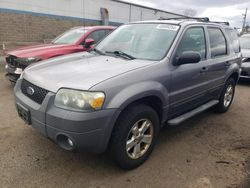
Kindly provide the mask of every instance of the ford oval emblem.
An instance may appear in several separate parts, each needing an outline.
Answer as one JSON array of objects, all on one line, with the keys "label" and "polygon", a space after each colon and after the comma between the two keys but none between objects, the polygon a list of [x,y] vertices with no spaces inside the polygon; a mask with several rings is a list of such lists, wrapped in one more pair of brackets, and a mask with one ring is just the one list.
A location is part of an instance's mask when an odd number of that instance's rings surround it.
[{"label": "ford oval emblem", "polygon": [[33,95],[35,91],[34,90],[33,88],[29,86],[29,88],[28,86],[26,90],[28,95]]}]

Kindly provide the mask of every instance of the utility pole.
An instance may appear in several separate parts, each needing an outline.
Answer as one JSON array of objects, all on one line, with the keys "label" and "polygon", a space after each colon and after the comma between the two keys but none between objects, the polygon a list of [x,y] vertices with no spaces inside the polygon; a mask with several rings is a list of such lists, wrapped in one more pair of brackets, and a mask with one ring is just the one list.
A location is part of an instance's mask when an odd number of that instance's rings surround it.
[{"label": "utility pole", "polygon": [[241,33],[243,34],[245,30],[245,26],[246,22],[247,14],[248,9],[246,7],[245,14],[243,14],[243,22],[242,29]]}]

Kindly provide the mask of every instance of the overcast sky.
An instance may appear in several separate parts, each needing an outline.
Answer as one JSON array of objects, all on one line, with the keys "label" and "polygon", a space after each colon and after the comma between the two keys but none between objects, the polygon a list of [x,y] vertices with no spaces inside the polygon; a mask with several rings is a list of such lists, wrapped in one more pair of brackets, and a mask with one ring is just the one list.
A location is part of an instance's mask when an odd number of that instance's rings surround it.
[{"label": "overcast sky", "polygon": [[162,9],[171,12],[180,13],[178,14],[183,14],[186,9],[194,9],[197,13],[196,17],[197,16],[204,17],[209,17],[211,21],[212,20],[217,21],[229,21],[232,26],[236,27],[240,27],[242,26],[243,14],[245,13],[245,9],[248,8],[249,10],[247,21],[250,25],[250,1],[248,0],[202,0],[179,0],[181,1],[173,0],[123,0],[130,2],[156,8]]}]

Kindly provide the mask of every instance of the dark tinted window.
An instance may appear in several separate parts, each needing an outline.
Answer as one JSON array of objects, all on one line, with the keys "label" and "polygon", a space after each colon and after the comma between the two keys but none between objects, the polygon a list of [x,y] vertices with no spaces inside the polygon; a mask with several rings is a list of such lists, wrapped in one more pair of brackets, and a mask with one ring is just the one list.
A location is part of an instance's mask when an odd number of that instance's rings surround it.
[{"label": "dark tinted window", "polygon": [[240,46],[237,34],[236,34],[235,30],[231,29],[227,29],[225,30],[230,40],[233,47],[235,53],[241,52],[240,51]]},{"label": "dark tinted window", "polygon": [[217,28],[208,28],[208,31],[210,42],[211,56],[212,58],[225,55],[227,54],[226,41],[226,40],[221,30]]},{"label": "dark tinted window", "polygon": [[204,60],[206,57],[206,48],[205,37],[203,28],[199,27],[193,27],[195,28],[191,28],[186,31],[181,41],[177,50],[177,56],[179,56],[184,52],[190,51],[197,52],[200,54],[202,60]]},{"label": "dark tinted window", "polygon": [[[107,30],[98,30],[93,32],[86,38],[90,38],[94,39],[95,43],[99,42],[100,40],[104,38],[107,34]],[[108,30],[109,32],[111,31],[109,30]]]}]

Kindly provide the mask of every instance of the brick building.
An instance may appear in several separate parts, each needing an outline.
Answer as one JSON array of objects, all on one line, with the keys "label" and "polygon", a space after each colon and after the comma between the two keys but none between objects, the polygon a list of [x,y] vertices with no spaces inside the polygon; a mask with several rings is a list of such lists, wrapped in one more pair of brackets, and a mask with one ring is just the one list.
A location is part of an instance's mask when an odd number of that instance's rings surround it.
[{"label": "brick building", "polygon": [[[119,25],[126,22],[142,20],[157,19],[161,17],[183,17],[182,15],[142,6],[127,3],[117,0],[0,0],[0,44],[8,42],[41,42],[45,39],[51,39],[68,29],[75,26],[84,25],[99,25],[104,23],[111,25]],[[105,10],[106,15],[102,16],[101,13],[101,9]]]}]

